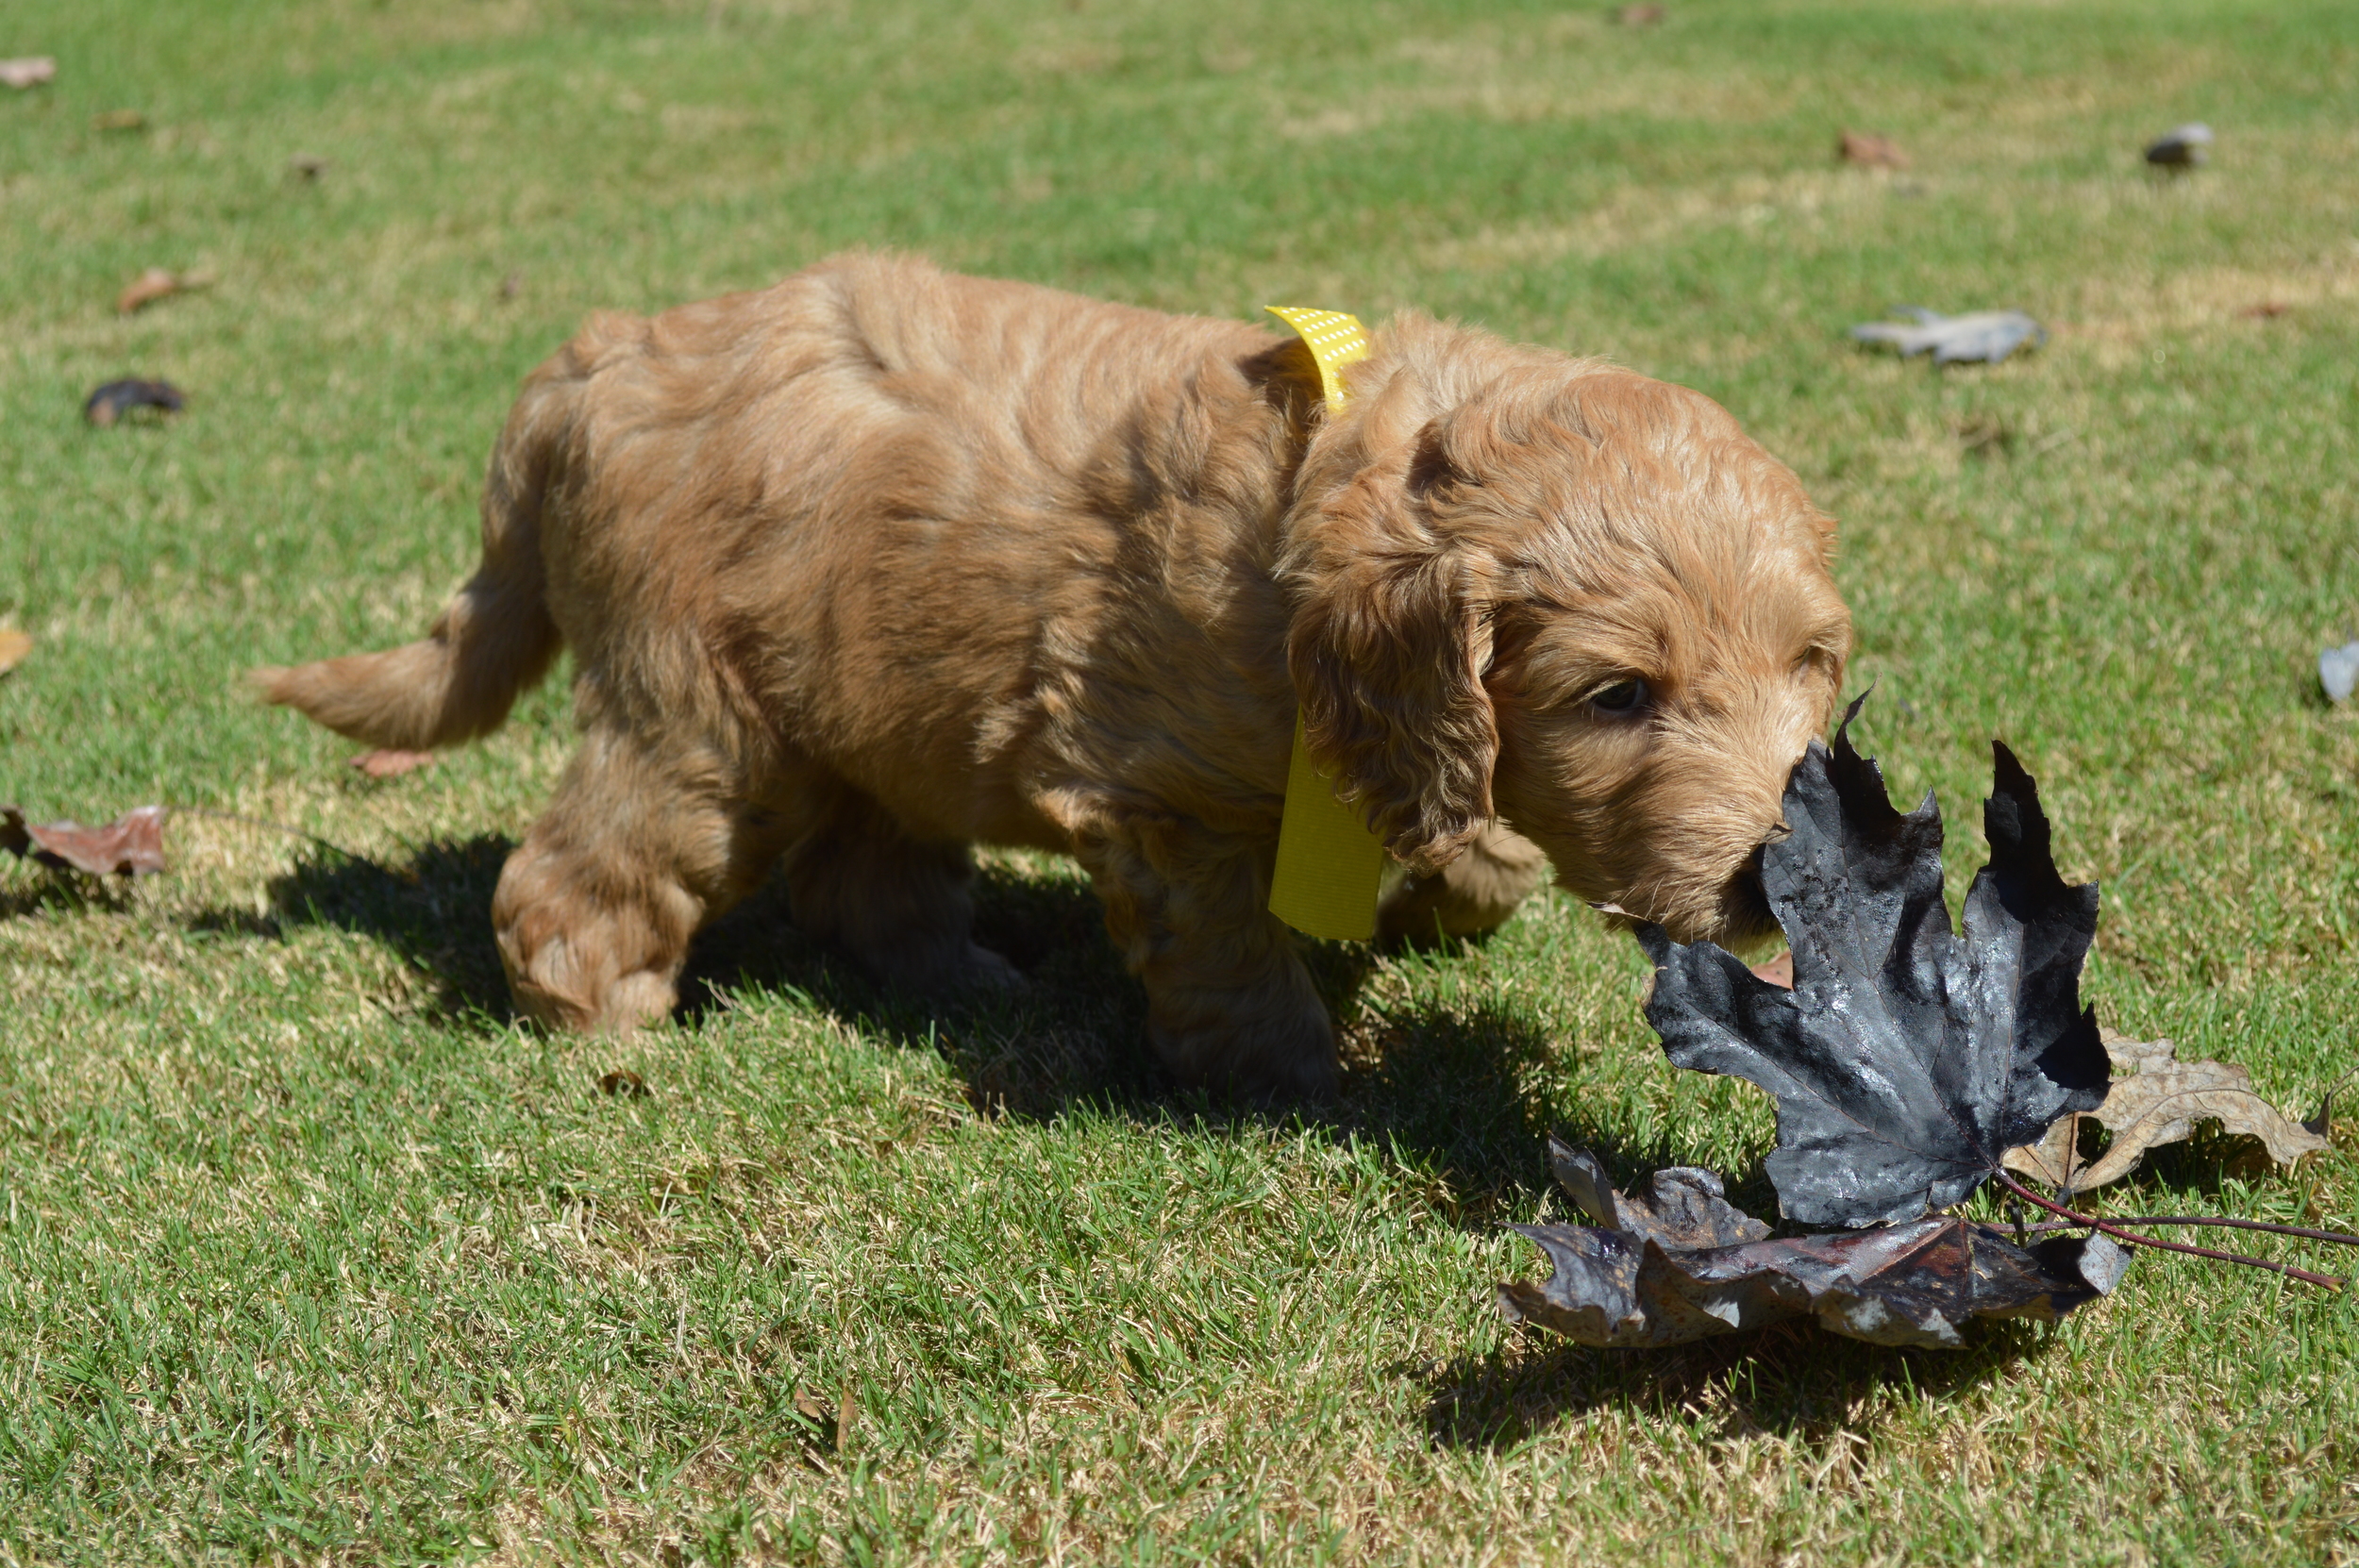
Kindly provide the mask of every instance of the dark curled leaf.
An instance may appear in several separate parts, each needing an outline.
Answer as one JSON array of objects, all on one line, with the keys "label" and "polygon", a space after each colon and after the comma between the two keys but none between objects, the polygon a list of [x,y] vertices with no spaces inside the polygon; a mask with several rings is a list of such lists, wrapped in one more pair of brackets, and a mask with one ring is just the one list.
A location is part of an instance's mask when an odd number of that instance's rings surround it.
[{"label": "dark curled leaf", "polygon": [[2092,1013],[2079,1006],[2078,973],[2096,929],[2097,888],[2066,886],[2055,870],[2034,785],[2004,746],[1996,746],[1996,784],[1984,816],[1992,855],[1966,899],[1963,935],[1952,934],[1942,897],[1940,814],[1932,798],[1905,816],[1891,807],[1876,766],[1854,750],[1847,733],[1855,704],[1831,750],[1815,742],[1795,770],[1784,801],[1789,836],[1764,851],[1764,888],[1792,947],[1795,986],[1789,993],[1760,979],[1736,957],[1712,944],[1679,945],[1653,925],[1637,934],[1660,970],[1647,1013],[1674,1065],[1747,1078],[1777,1099],[1779,1145],[1766,1163],[1785,1214],[1805,1224],[1854,1226],[1907,1220],[1961,1201],[1999,1169],[2005,1151],[2035,1141],[2063,1113],[2096,1109],[2108,1091],[2108,1063]]},{"label": "dark curled leaf", "polygon": [[[1511,1318],[1539,1324],[1583,1343],[1610,1347],[1663,1346],[1805,1316],[1838,1334],[1883,1344],[1957,1347],[1962,1326],[1972,1317],[2020,1317],[2047,1323],[2113,1288],[2127,1255],[2104,1237],[2051,1241],[2027,1253],[1995,1228],[1957,1219],[1931,1218],[1872,1230],[1769,1241],[1765,1225],[1726,1206],[1711,1173],[1686,1169],[1655,1173],[1649,1198],[1634,1199],[1612,1190],[1593,1158],[1551,1141],[1551,1164],[1577,1203],[1595,1219],[1617,1213],[1625,1228],[1552,1225],[1513,1227],[1541,1245],[1554,1271],[1543,1283],[1514,1282],[1499,1287],[1501,1307]],[[1696,1247],[1667,1237],[1742,1237]],[[1667,1186],[1675,1222],[1663,1224]]]},{"label": "dark curled leaf", "polygon": [[137,409],[151,409],[162,413],[177,412],[185,407],[185,395],[170,383],[159,380],[125,379],[106,383],[91,392],[82,411],[87,422],[101,428],[113,425],[125,413]]}]

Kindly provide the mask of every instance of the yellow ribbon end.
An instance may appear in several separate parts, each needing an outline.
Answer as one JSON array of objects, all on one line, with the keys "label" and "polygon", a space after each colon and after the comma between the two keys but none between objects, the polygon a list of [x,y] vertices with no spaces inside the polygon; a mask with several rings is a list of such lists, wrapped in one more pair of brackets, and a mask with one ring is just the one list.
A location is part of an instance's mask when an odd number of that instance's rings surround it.
[{"label": "yellow ribbon end", "polygon": [[[1331,779],[1320,772],[1308,753],[1303,724],[1297,715],[1268,909],[1296,930],[1323,940],[1364,941],[1374,937],[1385,849],[1354,809],[1336,798]],[[1343,367],[1367,357],[1370,345],[1365,327],[1349,314],[1304,307],[1268,307],[1266,310],[1297,332],[1316,361],[1329,409],[1341,409],[1348,396],[1340,374]]]},{"label": "yellow ribbon end", "polygon": [[1265,312],[1283,322],[1298,335],[1314,359],[1320,373],[1325,399],[1331,409],[1341,409],[1348,399],[1340,373],[1343,367],[1366,358],[1371,348],[1367,331],[1358,319],[1346,313],[1307,307],[1264,307]]}]

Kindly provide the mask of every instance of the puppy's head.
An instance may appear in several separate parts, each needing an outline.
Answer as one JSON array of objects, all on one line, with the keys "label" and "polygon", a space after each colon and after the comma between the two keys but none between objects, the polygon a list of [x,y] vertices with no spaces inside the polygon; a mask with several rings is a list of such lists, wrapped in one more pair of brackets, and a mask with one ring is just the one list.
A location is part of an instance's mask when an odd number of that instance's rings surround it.
[{"label": "puppy's head", "polygon": [[1507,345],[1480,334],[1409,317],[1388,326],[1354,384],[1358,401],[1311,445],[1280,566],[1296,605],[1287,652],[1310,742],[1400,859],[1422,871],[1448,862],[1495,814],[1546,848],[1563,883],[1581,895],[1664,924],[1680,939],[1747,940],[1771,926],[1758,884],[1758,850],[1780,827],[1787,774],[1836,700],[1850,642],[1849,618],[1828,573],[1833,527],[1786,471],[1703,395],[1600,364]]}]

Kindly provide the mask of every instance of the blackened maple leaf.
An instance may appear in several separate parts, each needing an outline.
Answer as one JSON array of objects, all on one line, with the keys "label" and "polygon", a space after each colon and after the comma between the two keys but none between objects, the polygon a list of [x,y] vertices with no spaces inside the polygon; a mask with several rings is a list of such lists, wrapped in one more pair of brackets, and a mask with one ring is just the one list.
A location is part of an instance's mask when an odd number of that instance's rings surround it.
[{"label": "blackened maple leaf", "polygon": [[1790,778],[1783,805],[1788,836],[1764,850],[1764,889],[1792,948],[1795,984],[1790,993],[1759,978],[1736,957],[1710,943],[1677,944],[1656,925],[1637,933],[1660,971],[1646,1012],[1674,1065],[1748,1079],[1776,1097],[1779,1144],[1766,1165],[1786,1216],[1806,1224],[1855,1226],[1909,1220],[1965,1199],[2016,1146],[2034,1143],[2060,1115],[2098,1109],[2108,1091],[2108,1062],[2092,1011],[2079,1005],[2078,975],[2096,928],[2097,887],[2066,887],[2055,869],[2034,782],[2004,746],[1994,744],[1996,780],[1983,814],[1992,854],[1966,898],[1963,934],[1952,933],[1942,893],[1941,819],[1932,796],[1905,816],[1891,806],[1878,767],[1853,749],[1847,731],[1856,702],[1830,748],[1815,742]]},{"label": "blackened maple leaf", "polygon": [[1972,1317],[2016,1317],[2049,1322],[2114,1287],[2127,1262],[2127,1254],[2104,1236],[2049,1240],[2028,1250],[2013,1245],[1998,1228],[1955,1218],[1928,1218],[1874,1229],[1770,1240],[1767,1226],[1725,1203],[1719,1179],[1707,1170],[1681,1168],[1655,1172],[1643,1196],[1616,1192],[1593,1156],[1550,1139],[1551,1166],[1561,1184],[1594,1224],[1513,1226],[1541,1246],[1552,1264],[1548,1280],[1501,1284],[1499,1303],[1511,1319],[1539,1323],[1582,1343],[1612,1347],[1658,1347],[1810,1316],[1831,1331],[1877,1343],[1956,1348],[1964,1343],[1960,1329]]}]

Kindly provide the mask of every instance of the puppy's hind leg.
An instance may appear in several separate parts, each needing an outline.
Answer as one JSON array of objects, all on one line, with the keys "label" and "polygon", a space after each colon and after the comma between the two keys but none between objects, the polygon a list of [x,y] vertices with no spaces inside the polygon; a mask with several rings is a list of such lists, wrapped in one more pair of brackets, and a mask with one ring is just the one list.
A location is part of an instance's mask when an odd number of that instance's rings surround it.
[{"label": "puppy's hind leg", "polygon": [[1024,977],[1004,958],[972,942],[971,863],[965,844],[911,838],[885,809],[849,785],[841,785],[787,859],[786,873],[795,922],[807,935],[840,943],[888,983],[932,994],[1020,988]]},{"label": "puppy's hind leg", "polygon": [[1104,902],[1109,931],[1149,993],[1149,1041],[1167,1068],[1183,1081],[1264,1103],[1326,1098],[1337,1086],[1337,1063],[1332,1026],[1288,930],[1267,910],[1269,844],[1217,832],[1189,819],[1131,816],[1080,833],[1075,847]]},{"label": "puppy's hind leg", "polygon": [[801,825],[799,813],[749,797],[729,764],[707,741],[593,725],[549,807],[507,862],[493,902],[495,935],[516,1004],[527,1015],[560,1027],[620,1034],[666,1016],[677,1003],[677,981],[694,933],[756,888]]}]

